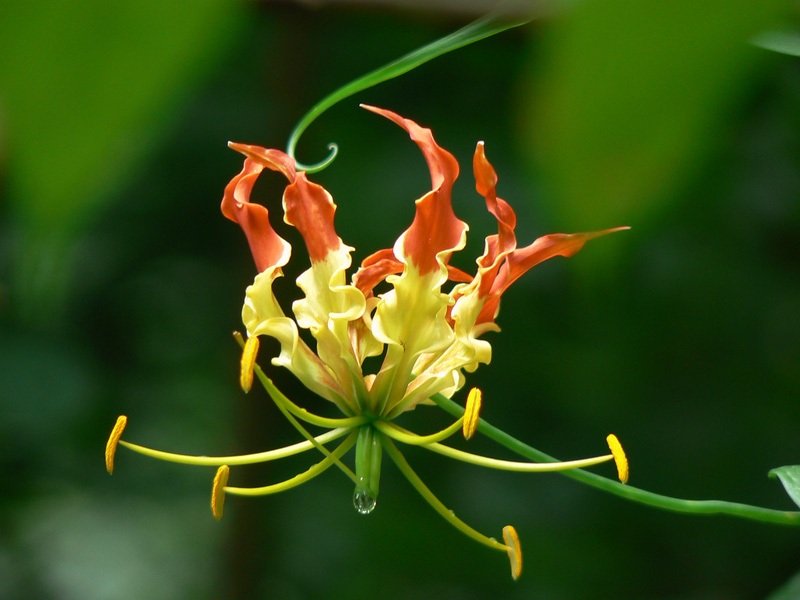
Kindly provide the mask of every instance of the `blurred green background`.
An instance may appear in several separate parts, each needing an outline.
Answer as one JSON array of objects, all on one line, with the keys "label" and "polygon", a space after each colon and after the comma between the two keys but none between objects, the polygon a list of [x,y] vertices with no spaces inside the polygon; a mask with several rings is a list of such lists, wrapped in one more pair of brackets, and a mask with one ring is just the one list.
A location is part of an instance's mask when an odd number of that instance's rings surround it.
[{"label": "blurred green background", "polygon": [[[225,147],[228,139],[283,149],[291,128],[316,101],[343,84],[471,21],[487,6],[396,2],[311,5],[197,0],[190,11],[178,3],[143,0],[135,3],[61,2],[2,3],[0,12],[0,599],[330,598],[756,599],[776,591],[800,568],[800,530],[722,518],[673,515],[607,496],[563,478],[490,472],[411,449],[405,455],[436,494],[470,524],[493,535],[513,523],[522,541],[526,567],[519,582],[510,581],[506,557],[473,543],[438,518],[387,460],[377,510],[366,518],[352,510],[351,483],[332,470],[299,489],[265,499],[228,498],[224,520],[214,521],[207,506],[213,470],[161,463],[121,450],[113,479],[103,470],[102,449],[117,414],[130,416],[126,439],[167,450],[204,454],[250,452],[295,442],[297,437],[260,389],[244,397],[237,385],[238,349],[230,337],[255,270],[242,232],[218,213],[223,187],[241,167],[241,157]],[[792,18],[779,2],[589,0],[545,6],[547,17],[445,56],[338,105],[311,126],[297,149],[300,161],[318,161],[330,140],[340,143],[340,158],[314,179],[329,188],[339,207],[336,227],[359,259],[394,242],[413,217],[413,202],[430,183],[419,151],[397,127],[356,107],[361,102],[389,108],[430,128],[463,165],[453,204],[472,229],[469,246],[455,262],[470,271],[493,224],[473,186],[470,163],[475,142],[482,139],[500,178],[499,193],[517,210],[521,244],[547,233],[632,225],[632,230],[593,242],[573,260],[556,259],[529,272],[504,298],[492,362],[467,379],[484,390],[484,418],[548,453],[568,459],[604,452],[604,435],[617,433],[632,459],[632,485],[683,498],[718,498],[792,510],[793,505],[767,470],[800,461],[800,59],[752,47],[747,40]],[[287,478],[309,466],[305,456],[234,472],[239,485],[262,485]],[[301,405],[335,414],[285,373],[271,369],[278,386]],[[283,187],[279,175],[264,175],[256,191],[262,201],[275,207]],[[298,244],[281,291],[288,305],[295,293],[291,280],[308,265]],[[447,419],[424,406],[405,421],[429,432]]]}]

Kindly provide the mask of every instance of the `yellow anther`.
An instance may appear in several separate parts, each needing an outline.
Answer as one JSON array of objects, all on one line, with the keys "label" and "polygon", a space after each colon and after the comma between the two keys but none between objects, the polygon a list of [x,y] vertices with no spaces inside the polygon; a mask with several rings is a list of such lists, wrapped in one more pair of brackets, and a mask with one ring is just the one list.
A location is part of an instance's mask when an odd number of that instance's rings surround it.
[{"label": "yellow anther", "polygon": [[616,465],[619,479],[623,484],[627,483],[629,476],[629,464],[625,453],[617,437],[613,434],[609,434],[607,437],[607,442],[610,449]]},{"label": "yellow anther", "polygon": [[259,340],[257,336],[250,336],[245,343],[241,359],[240,386],[245,393],[248,393],[252,387],[254,374],[254,367],[259,348]]},{"label": "yellow anther", "polygon": [[105,457],[106,467],[109,474],[113,474],[115,453],[120,439],[127,423],[127,417],[123,415],[124,416],[119,416],[108,439],[105,452]]},{"label": "yellow anther", "polygon": [[517,532],[513,526],[508,525],[503,528],[503,538],[506,545],[511,567],[511,573],[514,580],[518,579],[522,570],[522,555],[520,542]]},{"label": "yellow anther", "polygon": [[463,421],[462,428],[464,437],[467,441],[472,438],[477,429],[482,401],[482,394],[479,388],[472,388],[468,395]]},{"label": "yellow anther", "polygon": [[211,507],[214,517],[218,520],[222,519],[225,497],[225,491],[224,489],[228,482],[230,469],[227,465],[223,465],[218,468],[213,483],[211,502]]}]

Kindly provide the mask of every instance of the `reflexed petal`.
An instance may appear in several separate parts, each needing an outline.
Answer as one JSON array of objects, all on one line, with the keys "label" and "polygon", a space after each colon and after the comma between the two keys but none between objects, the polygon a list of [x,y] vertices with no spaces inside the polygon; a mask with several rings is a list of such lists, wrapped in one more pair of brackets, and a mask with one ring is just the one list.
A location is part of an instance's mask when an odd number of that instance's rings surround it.
[{"label": "reflexed petal", "polygon": [[322,361],[331,369],[348,398],[366,399],[368,395],[361,370],[360,359],[352,343],[349,324],[354,321],[360,321],[366,311],[366,300],[362,292],[354,286],[346,284],[345,271],[350,265],[350,247],[342,245],[339,252],[330,252],[324,260],[314,262],[310,268],[298,277],[297,283],[306,296],[292,304],[298,326],[309,330],[317,342],[317,353]]},{"label": "reflexed petal", "polygon": [[395,288],[382,295],[373,320],[373,332],[377,340],[387,344],[386,358],[373,386],[373,393],[384,400],[386,407],[393,407],[402,399],[411,376],[413,367],[419,357],[424,354],[441,352],[452,343],[454,334],[445,317],[450,301],[450,296],[438,291],[441,281],[437,274],[431,273],[426,276],[420,276],[413,267],[407,265],[402,276],[391,275],[387,280]]},{"label": "reflexed petal", "polygon": [[285,214],[285,222],[297,228],[304,240],[312,263],[324,260],[329,252],[338,252],[344,247],[334,228],[334,216],[336,208],[331,196],[323,187],[308,180],[305,172],[300,172],[284,192],[283,203]]},{"label": "reflexed petal", "polygon": [[453,213],[451,198],[452,185],[458,175],[458,164],[451,154],[437,145],[430,130],[392,112],[365,106],[369,110],[390,119],[404,129],[419,146],[429,167],[433,190],[417,201],[414,221],[394,245],[394,258],[404,265],[402,275],[394,275],[398,267],[384,250],[367,260],[358,283],[368,290],[383,278],[395,288],[382,295],[373,319],[373,332],[377,340],[388,345],[385,360],[373,386],[373,393],[385,400],[384,408],[397,405],[403,398],[415,363],[421,355],[441,352],[453,342],[453,332],[446,318],[451,298],[439,290],[449,277],[448,262],[453,252],[464,247],[468,226]]},{"label": "reflexed petal", "polygon": [[274,171],[281,172],[290,182],[294,180],[296,175],[295,160],[280,150],[272,149],[266,149],[259,146],[229,142],[228,146],[232,149],[243,154],[255,162]]},{"label": "reflexed petal", "polygon": [[477,320],[477,324],[493,322],[498,310],[500,297],[510,285],[531,268],[555,256],[572,257],[580,251],[587,241],[615,232],[625,230],[629,227],[620,227],[600,231],[569,234],[552,234],[540,237],[530,245],[524,248],[518,249],[508,255],[499,272],[481,312]]},{"label": "reflexed petal", "polygon": [[458,163],[451,154],[437,145],[430,129],[421,127],[411,120],[403,118],[393,112],[368,106],[363,106],[368,110],[384,116],[397,124],[408,132],[411,139],[417,143],[425,158],[431,173],[432,191],[416,201],[416,215],[410,228],[405,231],[394,247],[395,254],[400,261],[414,264],[421,275],[440,270],[447,264],[453,251],[463,248],[468,225],[457,218],[453,211],[451,201],[452,186],[459,173]]},{"label": "reflexed petal", "polygon": [[311,262],[311,268],[300,275],[296,282],[306,296],[292,304],[298,326],[309,330],[317,342],[317,353],[322,361],[335,375],[346,396],[351,399],[366,399],[367,392],[356,351],[352,345],[349,324],[362,318],[366,307],[366,297],[357,287],[346,283],[346,270],[350,267],[352,247],[345,245],[336,233],[334,223],[336,207],[331,196],[322,186],[309,181],[302,171],[286,189],[283,198],[286,223],[297,228],[305,242]]},{"label": "reflexed petal", "polygon": [[[540,263],[555,256],[573,257],[587,241],[627,227],[612,229],[596,232],[569,234],[554,234],[541,237],[525,248],[517,249],[515,236],[516,216],[510,205],[496,195],[497,174],[485,155],[484,145],[481,141],[476,148],[473,163],[477,191],[485,197],[488,211],[497,219],[499,234],[487,237],[485,253],[478,259],[479,270],[474,282],[460,291],[464,297],[474,293],[480,298],[485,298],[484,302],[470,302],[465,298],[458,298],[452,313],[460,313],[464,322],[472,321],[474,326],[492,327],[499,308],[500,297],[510,285],[528,270]],[[479,314],[474,313],[476,308],[480,310]]]},{"label": "reflexed petal", "polygon": [[365,296],[370,296],[375,286],[386,279],[389,275],[402,273],[404,266],[402,262],[394,255],[394,249],[388,248],[379,251],[369,256],[363,260],[359,270],[353,275],[353,284],[364,293]]},{"label": "reflexed petal", "polygon": [[263,165],[248,158],[244,163],[242,171],[226,186],[221,206],[224,216],[240,225],[248,240],[258,271],[262,272],[271,267],[284,265],[288,262],[291,252],[291,246],[275,232],[270,223],[267,209],[262,205],[250,203],[250,195],[254,184],[263,169]]},{"label": "reflexed petal", "polygon": [[[365,258],[353,278],[353,284],[361,290],[366,296],[370,295],[375,286],[386,279],[388,275],[403,273],[403,263],[395,256],[393,248],[381,250]],[[473,276],[453,266],[447,264],[448,280],[459,282],[472,282]]]},{"label": "reflexed petal", "polygon": [[287,368],[308,388],[322,397],[335,402],[345,413],[350,413],[352,409],[344,399],[344,394],[334,376],[322,361],[305,343],[299,336],[296,323],[291,319],[285,316],[277,301],[272,290],[273,281],[279,275],[275,269],[269,269],[257,276],[253,284],[247,288],[245,302],[242,313],[242,318],[249,335],[266,335],[277,339],[281,346],[281,354],[272,360],[273,364]]}]

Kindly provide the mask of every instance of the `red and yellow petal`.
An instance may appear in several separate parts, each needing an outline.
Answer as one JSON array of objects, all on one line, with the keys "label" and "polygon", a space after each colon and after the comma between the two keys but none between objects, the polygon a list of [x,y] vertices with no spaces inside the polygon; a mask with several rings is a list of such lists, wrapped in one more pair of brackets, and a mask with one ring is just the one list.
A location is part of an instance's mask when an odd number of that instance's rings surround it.
[{"label": "red and yellow petal", "polygon": [[493,322],[498,310],[501,295],[520,277],[526,272],[535,266],[555,256],[572,257],[580,251],[587,241],[615,232],[628,229],[628,227],[620,227],[600,231],[566,234],[560,233],[543,236],[534,241],[531,245],[517,250],[509,254],[501,267],[477,320],[477,324]]},{"label": "red and yellow petal", "polygon": [[453,251],[463,248],[468,225],[457,218],[452,208],[451,195],[453,184],[459,173],[458,163],[452,155],[436,143],[430,129],[421,127],[413,121],[404,118],[390,111],[362,105],[366,109],[390,119],[405,130],[413,141],[417,143],[425,158],[431,174],[432,191],[416,201],[416,213],[413,223],[402,235],[394,249],[398,259],[407,264],[413,264],[421,276],[439,270],[446,266]]}]

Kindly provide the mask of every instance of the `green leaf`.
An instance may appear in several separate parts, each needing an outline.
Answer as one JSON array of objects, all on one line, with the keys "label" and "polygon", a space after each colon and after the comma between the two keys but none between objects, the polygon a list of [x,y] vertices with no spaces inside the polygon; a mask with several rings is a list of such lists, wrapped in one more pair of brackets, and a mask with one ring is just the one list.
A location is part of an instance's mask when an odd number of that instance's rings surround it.
[{"label": "green leaf", "polygon": [[784,54],[795,56],[800,56],[800,31],[794,30],[781,30],[779,31],[771,31],[759,34],[751,40],[752,44],[761,48]]},{"label": "green leaf", "polygon": [[768,596],[765,600],[797,600],[800,596],[800,573],[797,573],[785,584],[780,588]]},{"label": "green leaf", "polygon": [[800,507],[800,465],[794,465],[790,466],[785,466],[774,469],[769,472],[769,476],[773,478],[777,477],[783,485],[787,493],[795,503]]},{"label": "green leaf", "polygon": [[29,312],[36,321],[55,320],[69,285],[76,245],[95,215],[136,172],[136,165],[169,129],[165,126],[204,75],[219,67],[220,50],[236,39],[235,31],[245,22],[240,2],[224,0],[197,0],[188,11],[184,3],[143,0],[135,2],[99,2],[95,0],[53,1],[0,3],[0,154],[7,183],[5,189],[14,228],[12,302],[16,310]]},{"label": "green leaf", "polygon": [[741,101],[755,67],[768,56],[746,42],[773,25],[787,6],[782,0],[721,0],[664,2],[649,0],[587,0],[554,26],[536,48],[544,69],[533,71],[524,104],[526,144],[539,169],[557,195],[552,204],[561,221],[579,230],[618,225],[636,225],[660,211],[706,156]]},{"label": "green leaf", "polygon": [[130,170],[131,161],[147,148],[152,137],[160,132],[158,119],[189,91],[223,43],[227,43],[238,12],[237,4],[220,0],[199,0],[188,11],[184,5],[156,0],[105,3],[85,0],[76,2],[10,3],[0,10],[0,96],[6,117],[10,190],[17,215],[28,224],[39,223],[44,229],[69,227],[85,220]]}]

